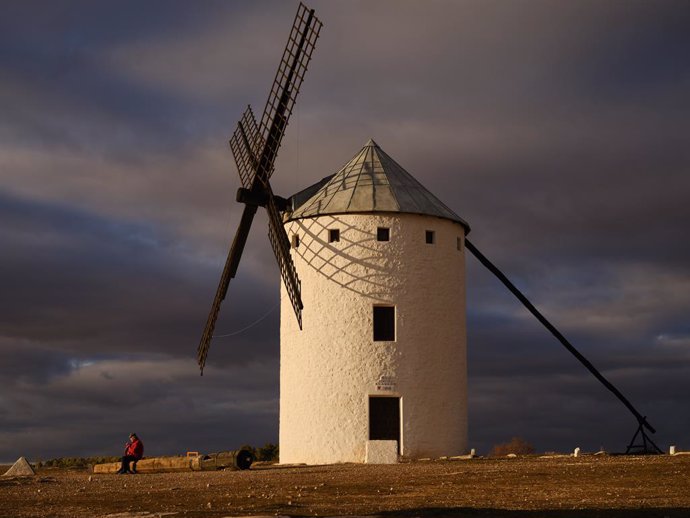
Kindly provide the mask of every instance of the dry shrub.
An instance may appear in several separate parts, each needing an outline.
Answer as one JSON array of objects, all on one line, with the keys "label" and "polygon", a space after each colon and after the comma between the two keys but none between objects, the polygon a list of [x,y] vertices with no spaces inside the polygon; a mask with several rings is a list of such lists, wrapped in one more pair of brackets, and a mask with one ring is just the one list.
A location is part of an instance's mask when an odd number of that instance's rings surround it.
[{"label": "dry shrub", "polygon": [[514,437],[509,442],[501,444],[494,445],[489,455],[493,457],[501,457],[510,454],[523,455],[532,454],[535,450],[533,446],[523,439],[519,437]]}]

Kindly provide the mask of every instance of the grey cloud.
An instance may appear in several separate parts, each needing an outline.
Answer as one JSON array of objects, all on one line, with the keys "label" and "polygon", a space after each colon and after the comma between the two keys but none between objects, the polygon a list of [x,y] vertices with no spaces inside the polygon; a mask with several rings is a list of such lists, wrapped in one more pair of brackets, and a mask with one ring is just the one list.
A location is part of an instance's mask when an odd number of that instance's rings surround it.
[{"label": "grey cloud", "polygon": [[[43,420],[53,423],[50,439],[68,450],[81,447],[85,453],[118,455],[121,444],[133,427],[148,444],[147,451],[152,455],[174,452],[182,453],[192,447],[205,451],[234,449],[245,443],[275,442],[277,409],[275,378],[277,366],[271,362],[224,369],[221,376],[216,375],[212,366],[203,379],[195,372],[189,372],[186,362],[160,356],[148,360],[107,360],[82,366],[51,380],[47,387],[26,382],[16,386],[2,402],[5,425],[0,435],[9,448],[0,450],[0,456],[8,456],[19,449],[44,458],[56,454],[55,444],[46,443],[45,438],[26,432],[37,428]],[[99,375],[104,372],[111,372],[111,379],[106,382]],[[237,374],[241,372],[251,377],[251,384]],[[50,390],[51,398],[46,399],[46,390]]]},{"label": "grey cloud", "polygon": [[[155,229],[142,225],[125,224],[73,209],[3,198],[0,208],[4,221],[11,223],[0,235],[7,251],[0,259],[3,292],[11,295],[0,300],[3,334],[8,338],[54,343],[86,357],[100,353],[119,354],[160,351],[190,356],[204,322],[221,264],[207,265],[179,254],[174,239]],[[245,302],[233,307],[219,324],[219,330],[235,330],[252,321],[264,308],[264,299],[270,300],[271,285],[252,273],[248,265],[244,265],[243,274],[232,286],[232,294]],[[269,354],[272,341],[266,329],[276,329],[276,316],[265,325],[240,338],[238,360]]]},{"label": "grey cloud", "polygon": [[24,341],[16,341],[2,337],[0,341],[0,379],[10,383],[32,383],[38,385],[45,384],[55,377],[68,373],[72,368],[62,352],[49,347],[43,347]]}]

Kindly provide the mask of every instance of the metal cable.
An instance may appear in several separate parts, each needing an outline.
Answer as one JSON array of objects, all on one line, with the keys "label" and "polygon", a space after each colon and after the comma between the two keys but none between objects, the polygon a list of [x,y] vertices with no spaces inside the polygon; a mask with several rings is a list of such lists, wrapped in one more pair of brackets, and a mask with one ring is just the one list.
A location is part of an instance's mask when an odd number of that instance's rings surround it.
[{"label": "metal cable", "polygon": [[258,319],[245,327],[233,332],[225,334],[217,335],[213,335],[213,338],[218,338],[234,336],[240,334],[245,331],[253,327],[262,321],[270,315],[280,304],[282,300],[281,299],[266,313]]}]

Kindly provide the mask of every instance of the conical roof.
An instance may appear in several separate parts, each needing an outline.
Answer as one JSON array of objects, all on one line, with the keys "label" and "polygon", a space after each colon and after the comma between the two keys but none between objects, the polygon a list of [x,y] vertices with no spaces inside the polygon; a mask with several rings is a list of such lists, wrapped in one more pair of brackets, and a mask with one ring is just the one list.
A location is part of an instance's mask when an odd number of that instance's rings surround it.
[{"label": "conical roof", "polygon": [[444,218],[460,223],[469,231],[469,225],[431,193],[409,173],[380,148],[371,138],[360,151],[337,173],[324,179],[291,197],[293,212],[287,216],[291,220],[331,214],[385,212],[396,212],[429,215]]}]

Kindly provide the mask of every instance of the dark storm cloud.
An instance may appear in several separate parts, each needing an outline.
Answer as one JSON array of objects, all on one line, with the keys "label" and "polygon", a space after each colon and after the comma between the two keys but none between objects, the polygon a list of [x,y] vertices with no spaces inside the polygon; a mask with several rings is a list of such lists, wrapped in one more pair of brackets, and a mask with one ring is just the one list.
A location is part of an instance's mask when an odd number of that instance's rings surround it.
[{"label": "dark storm cloud", "polygon": [[[0,196],[0,217],[5,223],[0,234],[5,252],[0,258],[0,276],[4,292],[10,296],[0,298],[0,320],[5,338],[56,343],[84,357],[106,351],[117,354],[165,352],[169,355],[189,357],[204,317],[203,308],[210,302],[210,293],[216,282],[217,265],[205,265],[184,254],[164,230],[150,225],[135,225],[107,219],[70,208]],[[219,325],[236,328],[263,309],[263,300],[270,300],[273,288],[247,272],[246,276],[232,285],[233,292],[244,303],[234,310],[230,321],[223,320]],[[239,347],[238,358],[250,359],[259,354],[267,354],[268,335],[253,335],[257,343],[250,347]]]},{"label": "dark storm cloud", "polygon": [[[39,4],[16,2],[5,5],[0,23],[0,264],[0,421],[0,460],[17,454],[48,456],[110,453],[134,427],[155,453],[216,450],[277,439],[278,357],[278,272],[267,241],[265,216],[258,216],[219,321],[214,339],[205,376],[199,378],[193,355],[241,209],[233,200],[238,183],[226,140],[248,102],[259,116],[297,4],[289,2],[128,2]],[[288,195],[339,169],[370,137],[473,226],[470,237],[657,427],[659,443],[687,446],[690,418],[682,399],[690,388],[684,374],[690,364],[690,245],[685,237],[690,187],[690,59],[690,10],[686,2],[560,3],[532,1],[509,2],[314,2],[325,25],[278,159],[273,191]],[[491,445],[521,434],[541,450],[623,448],[636,427],[633,417],[472,258],[468,257],[468,318],[471,446],[485,452]]]},{"label": "dark storm cloud", "polygon": [[[46,347],[36,347],[25,341],[17,341],[5,338],[0,341],[0,379],[13,385],[19,382],[30,382],[40,385],[44,384],[54,377],[66,374],[71,370],[71,366],[61,351]],[[7,415],[9,409],[2,407],[0,411]]]},{"label": "dark storm cloud", "polygon": [[[143,43],[162,38],[175,38],[179,32],[202,31],[219,9],[252,10],[236,4],[206,3],[190,8],[176,3],[158,2],[94,3],[88,2],[71,2],[47,5],[29,3],[10,6],[0,25],[0,58],[2,62],[0,96],[6,103],[0,129],[6,137],[20,144],[30,143],[37,146],[78,148],[81,152],[106,154],[113,160],[134,160],[144,149],[160,152],[183,148],[227,128],[227,119],[234,116],[199,96],[193,97],[162,85],[147,85],[123,74],[114,56],[135,62],[139,57],[137,46],[121,49],[134,41]],[[182,75],[195,65],[187,60],[189,56],[178,57],[169,53],[165,62]],[[238,102],[230,95],[225,95],[227,103]],[[196,124],[201,117],[203,124]]]},{"label": "dark storm cloud", "polygon": [[[275,441],[277,412],[277,338],[277,311],[227,344],[224,338],[216,338],[205,377],[200,378],[194,360],[194,349],[217,278],[218,264],[205,264],[181,252],[163,230],[115,221],[71,208],[3,196],[0,200],[0,242],[5,253],[0,256],[0,280],[4,295],[0,300],[0,380],[5,390],[0,398],[1,442],[8,446],[0,455],[8,458],[18,448],[43,458],[73,452],[83,454],[119,453],[119,445],[133,426],[150,441],[150,454],[185,451],[190,448],[222,450],[248,442],[261,443]],[[235,300],[243,300],[220,318],[217,330],[233,332],[251,324],[273,298],[275,279],[269,275],[269,286],[245,267],[244,278],[230,286]],[[45,423],[50,423],[50,440],[46,441]]]},{"label": "dark storm cloud", "polygon": [[[158,356],[150,359],[104,360],[72,365],[70,371],[41,384],[18,380],[3,399],[3,426],[0,435],[4,443],[32,451],[34,456],[55,456],[56,448],[98,455],[108,452],[117,455],[121,444],[132,429],[148,440],[147,451],[152,455],[174,452],[181,453],[191,448],[202,448],[208,451],[235,448],[246,442],[267,442],[275,439],[277,424],[277,366],[275,362],[255,363],[223,369],[221,373],[210,367],[203,379],[188,367],[188,362]],[[52,425],[49,441],[41,431],[42,425],[38,419],[50,421]],[[59,403],[45,406],[46,391],[50,391],[52,400]]]}]

